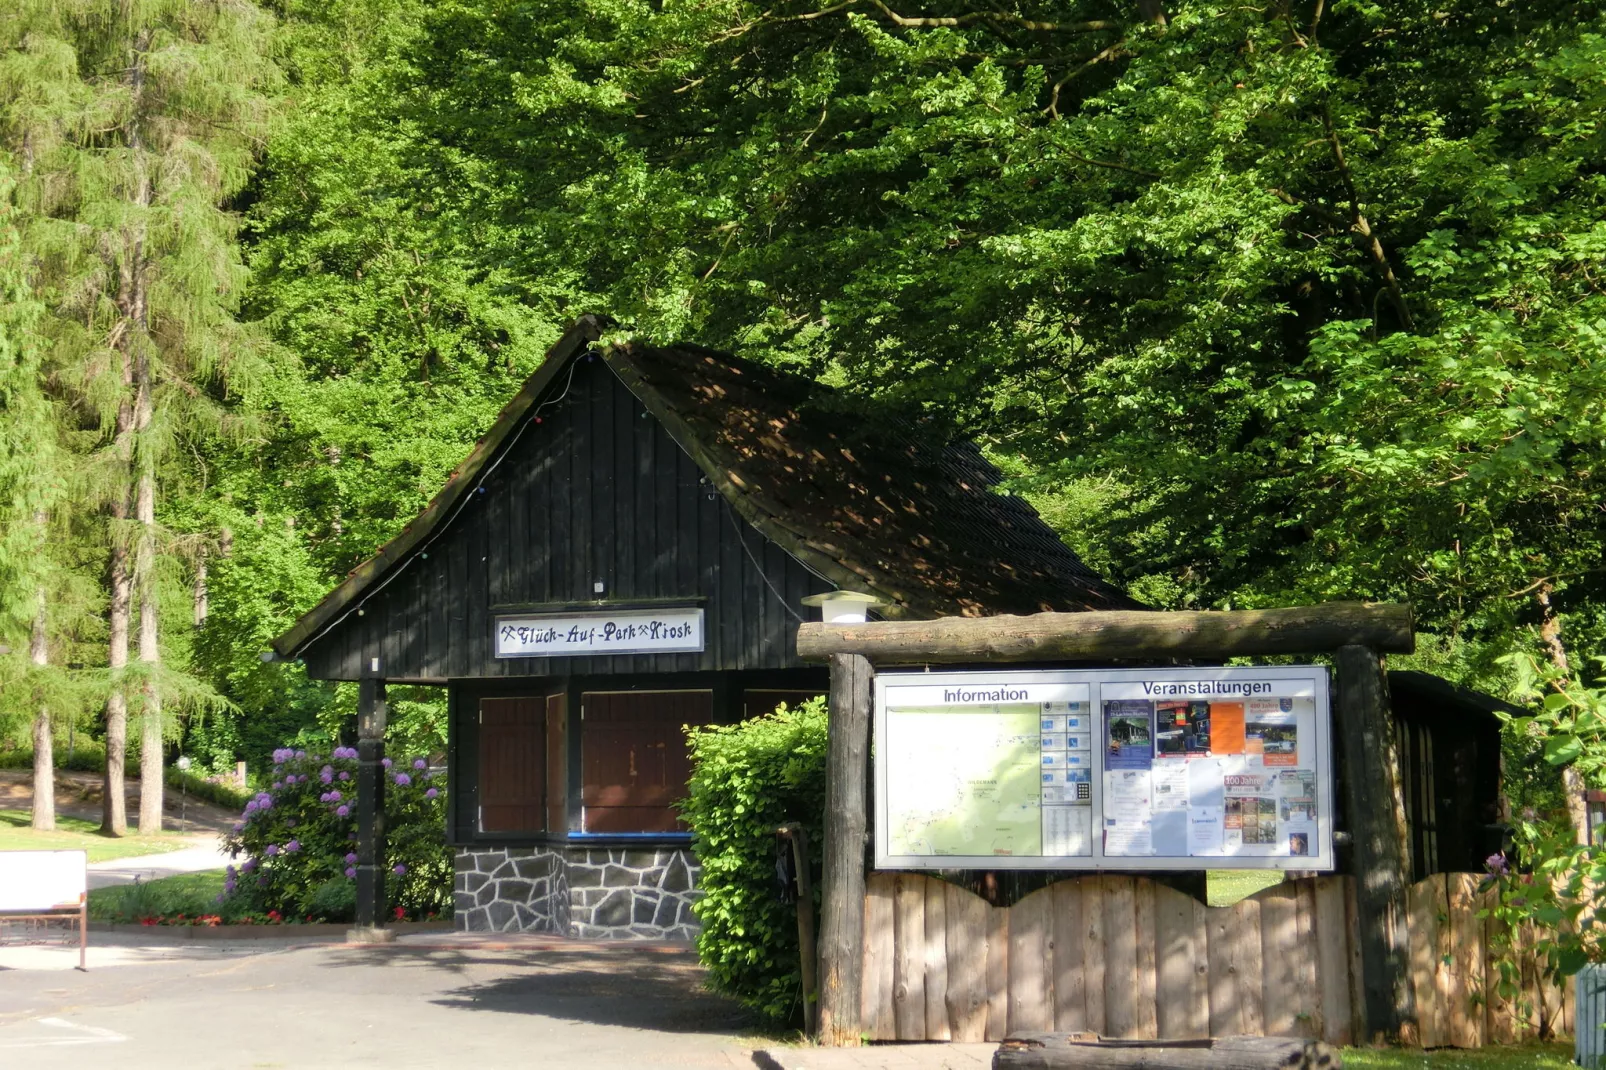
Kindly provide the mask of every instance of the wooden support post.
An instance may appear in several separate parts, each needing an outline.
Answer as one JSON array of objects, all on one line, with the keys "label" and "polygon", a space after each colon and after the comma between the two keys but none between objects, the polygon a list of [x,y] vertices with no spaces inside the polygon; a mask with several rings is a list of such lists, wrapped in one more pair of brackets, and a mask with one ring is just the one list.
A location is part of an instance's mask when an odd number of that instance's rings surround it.
[{"label": "wooden support post", "polygon": [[868,659],[855,655],[838,654],[830,657],[830,678],[826,808],[824,826],[820,966],[819,1041],[824,1046],[854,1046],[860,1042],[864,904],[865,894],[864,854],[867,824],[867,792],[872,669]]},{"label": "wooden support post", "polygon": [[1361,954],[1366,1034],[1356,1041],[1396,1041],[1405,1030],[1408,1041],[1415,1033],[1415,1009],[1408,969],[1409,952],[1405,894],[1409,872],[1398,754],[1384,669],[1379,655],[1367,646],[1345,645],[1337,649],[1335,718],[1347,821],[1353,841],[1353,863],[1357,884],[1358,942]]},{"label": "wooden support post", "polygon": [[355,928],[352,933],[355,940],[380,940],[385,920],[385,854],[384,797],[385,791],[384,738],[387,721],[386,691],[383,679],[366,675],[359,681],[358,719],[359,733],[358,747],[357,800],[358,825]]}]

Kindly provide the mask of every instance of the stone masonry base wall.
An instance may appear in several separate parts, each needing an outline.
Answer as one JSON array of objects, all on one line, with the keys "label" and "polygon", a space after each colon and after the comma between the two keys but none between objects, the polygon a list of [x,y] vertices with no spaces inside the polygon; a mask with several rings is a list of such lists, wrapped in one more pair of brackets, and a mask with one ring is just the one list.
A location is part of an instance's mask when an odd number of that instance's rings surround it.
[{"label": "stone masonry base wall", "polygon": [[544,932],[590,939],[693,939],[699,927],[691,909],[696,897],[697,863],[687,850],[566,847],[459,848],[455,858],[454,911],[457,928],[470,931],[521,931]]}]

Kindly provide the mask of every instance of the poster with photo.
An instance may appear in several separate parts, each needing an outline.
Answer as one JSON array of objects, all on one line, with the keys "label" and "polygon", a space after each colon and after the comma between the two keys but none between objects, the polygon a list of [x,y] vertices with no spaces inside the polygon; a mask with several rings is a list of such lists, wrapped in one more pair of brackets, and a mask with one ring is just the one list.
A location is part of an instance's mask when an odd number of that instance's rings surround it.
[{"label": "poster with photo", "polygon": [[1106,749],[1104,764],[1107,769],[1148,769],[1152,763],[1154,752],[1153,703],[1142,700],[1117,700],[1104,703],[1104,736]]}]

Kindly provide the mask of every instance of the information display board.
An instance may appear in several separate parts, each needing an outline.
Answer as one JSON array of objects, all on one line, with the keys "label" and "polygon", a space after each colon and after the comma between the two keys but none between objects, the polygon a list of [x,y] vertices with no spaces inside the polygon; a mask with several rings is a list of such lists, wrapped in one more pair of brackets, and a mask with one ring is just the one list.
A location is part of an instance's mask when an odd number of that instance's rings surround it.
[{"label": "information display board", "polygon": [[1331,870],[1333,805],[1328,670],[1315,665],[1208,669],[1068,670],[877,674],[875,685],[875,856],[877,868],[1188,869],[1214,868]]}]

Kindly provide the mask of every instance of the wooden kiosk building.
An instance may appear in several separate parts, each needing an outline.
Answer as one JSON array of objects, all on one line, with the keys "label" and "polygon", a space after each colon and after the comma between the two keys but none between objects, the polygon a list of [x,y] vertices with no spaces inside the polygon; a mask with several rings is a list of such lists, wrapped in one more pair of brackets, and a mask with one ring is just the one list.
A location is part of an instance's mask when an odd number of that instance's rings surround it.
[{"label": "wooden kiosk building", "polygon": [[[999,475],[970,444],[951,442],[931,425],[862,412],[816,384],[705,349],[599,345],[604,322],[587,317],[568,330],[426,510],[274,643],[276,657],[301,660],[315,679],[361,681],[360,747],[369,799],[380,791],[385,683],[446,685],[449,696],[449,837],[456,851],[455,915],[459,929],[549,931],[593,938],[687,938],[698,865],[673,808],[689,773],[680,726],[735,721],[826,690],[827,670],[798,658],[794,641],[805,597],[844,588],[874,594],[888,619],[1139,608],[1085,567],[1022,499],[993,494]],[[383,896],[382,831],[365,823],[359,851],[359,904],[371,924]]]}]

